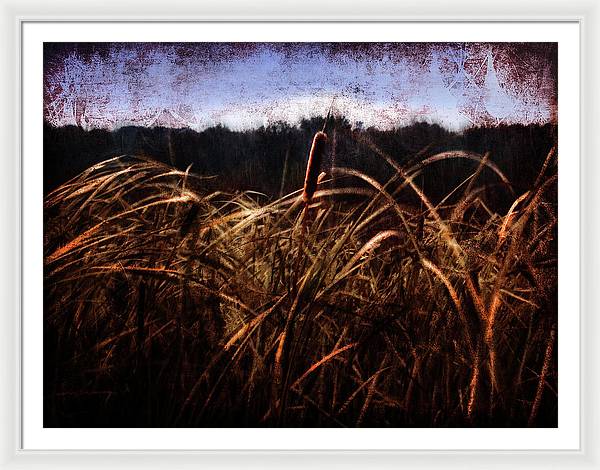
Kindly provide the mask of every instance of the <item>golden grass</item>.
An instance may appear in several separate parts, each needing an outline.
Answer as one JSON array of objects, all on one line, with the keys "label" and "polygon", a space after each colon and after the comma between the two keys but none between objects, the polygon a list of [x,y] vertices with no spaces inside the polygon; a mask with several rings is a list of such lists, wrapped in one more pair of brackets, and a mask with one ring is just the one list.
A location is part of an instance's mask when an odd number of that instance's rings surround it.
[{"label": "golden grass", "polygon": [[[334,187],[328,187],[321,166],[327,135],[318,132],[313,139],[303,188],[271,202],[259,202],[253,193],[232,194],[205,191],[205,179],[143,158],[121,157],[96,165],[47,196],[44,206],[60,216],[45,221],[53,236],[45,240],[45,329],[60,338],[47,391],[52,413],[84,409],[97,391],[111,389],[113,399],[95,403],[100,419],[123,415],[124,424],[174,426],[447,426],[468,425],[533,426],[556,413],[556,396],[542,391],[556,383],[555,335],[556,309],[556,215],[554,150],[550,152],[532,189],[517,197],[506,214],[499,214],[485,204],[477,180],[482,171],[492,171],[505,186],[510,184],[491,156],[460,152],[440,154],[405,169],[378,148],[376,153],[395,173],[386,183],[351,168],[333,168],[331,178],[342,176]],[[429,166],[452,157],[470,160],[478,166],[444,201],[434,204],[414,179]],[[405,203],[405,192],[421,201],[421,208]]]}]

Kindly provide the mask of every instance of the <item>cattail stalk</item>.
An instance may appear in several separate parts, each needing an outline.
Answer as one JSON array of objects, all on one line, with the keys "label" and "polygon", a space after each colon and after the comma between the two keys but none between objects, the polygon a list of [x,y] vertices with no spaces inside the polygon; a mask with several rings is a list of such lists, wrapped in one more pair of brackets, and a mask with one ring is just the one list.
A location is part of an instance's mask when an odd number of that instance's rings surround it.
[{"label": "cattail stalk", "polygon": [[[300,239],[300,247],[304,246],[304,237],[307,225],[307,218],[309,210],[309,206],[319,181],[321,163],[324,155],[327,141],[327,136],[324,131],[329,117],[329,114],[322,131],[317,132],[314,137],[309,155],[302,198],[305,205],[302,213]],[[276,355],[275,367],[274,371],[273,392],[274,397],[278,396],[277,390],[281,388],[281,397],[278,408],[278,423],[282,424],[287,396],[287,388],[289,377],[289,369],[284,380],[282,380],[283,372],[282,362],[284,362],[285,346],[286,339],[288,336],[292,337],[291,331],[293,319],[299,298],[297,297],[288,314],[284,330],[280,337]],[[299,263],[303,257],[302,247],[298,252]],[[288,350],[286,356],[292,354]],[[300,382],[297,381],[292,388]]]},{"label": "cattail stalk", "polygon": [[324,132],[319,131],[314,136],[309,156],[304,185],[304,190],[302,196],[304,203],[308,205],[311,201],[317,187],[321,165],[325,151],[327,140],[327,136]]},{"label": "cattail stalk", "polygon": [[288,164],[291,148],[290,150],[289,144],[285,154],[284,164],[282,172],[282,176],[279,193],[279,198],[282,198],[285,186],[287,173],[288,173]]}]

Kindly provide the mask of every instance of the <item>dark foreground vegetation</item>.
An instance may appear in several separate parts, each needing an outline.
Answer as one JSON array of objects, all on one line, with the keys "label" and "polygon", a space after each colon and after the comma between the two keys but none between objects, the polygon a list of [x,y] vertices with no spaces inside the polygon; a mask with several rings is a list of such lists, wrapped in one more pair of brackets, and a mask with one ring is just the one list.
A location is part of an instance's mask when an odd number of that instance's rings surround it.
[{"label": "dark foreground vegetation", "polygon": [[297,128],[278,126],[239,134],[220,127],[203,131],[127,128],[112,132],[45,127],[44,425],[52,427],[257,426],[557,426],[557,160],[553,126],[473,129],[459,135],[425,124],[388,132],[352,129],[340,119],[329,128],[325,172],[308,207],[302,202],[301,193],[310,141],[324,121],[314,119]]}]

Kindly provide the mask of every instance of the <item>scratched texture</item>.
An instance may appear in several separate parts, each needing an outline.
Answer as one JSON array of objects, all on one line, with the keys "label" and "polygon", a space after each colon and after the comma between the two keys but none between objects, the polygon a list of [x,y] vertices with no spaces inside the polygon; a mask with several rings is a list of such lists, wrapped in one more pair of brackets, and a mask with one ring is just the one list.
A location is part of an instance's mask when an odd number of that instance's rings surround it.
[{"label": "scratched texture", "polygon": [[520,123],[524,124],[557,122],[557,45],[552,43],[127,43],[46,43],[44,47],[44,118],[53,126],[76,125],[88,129],[95,128],[114,129],[125,125],[183,127],[199,130],[219,124],[238,130],[249,129],[279,121],[295,124],[302,118],[325,114],[333,101],[334,112],[345,117],[353,124],[387,129],[418,121],[434,122],[453,130],[472,126]]}]

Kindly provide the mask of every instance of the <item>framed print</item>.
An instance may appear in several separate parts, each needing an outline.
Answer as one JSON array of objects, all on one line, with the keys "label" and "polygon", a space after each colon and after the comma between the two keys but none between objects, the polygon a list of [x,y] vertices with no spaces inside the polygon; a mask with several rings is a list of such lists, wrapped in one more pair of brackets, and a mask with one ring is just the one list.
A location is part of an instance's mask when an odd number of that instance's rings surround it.
[{"label": "framed print", "polygon": [[207,10],[191,18],[153,17],[17,18],[17,110],[14,172],[18,170],[16,211],[18,272],[13,325],[14,362],[5,373],[15,387],[15,429],[7,425],[7,465],[36,462],[40,455],[83,461],[91,451],[110,465],[159,465],[201,463],[219,465],[245,457],[250,465],[278,465],[292,451],[300,465],[376,458],[382,464],[425,462],[429,466],[480,463],[547,465],[550,458],[595,467],[592,391],[598,378],[592,370],[593,294],[588,284],[595,252],[588,247],[595,227],[588,216],[592,171],[589,129],[595,94],[586,81],[594,72],[586,26],[598,21],[596,7],[584,2],[561,18],[533,17],[440,18],[303,16],[300,10],[279,16],[240,17],[231,10]]}]

